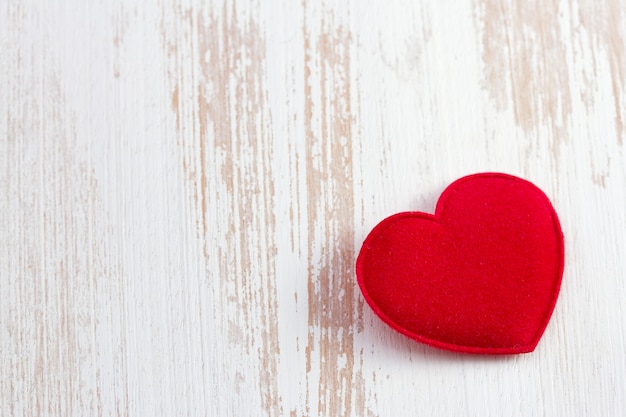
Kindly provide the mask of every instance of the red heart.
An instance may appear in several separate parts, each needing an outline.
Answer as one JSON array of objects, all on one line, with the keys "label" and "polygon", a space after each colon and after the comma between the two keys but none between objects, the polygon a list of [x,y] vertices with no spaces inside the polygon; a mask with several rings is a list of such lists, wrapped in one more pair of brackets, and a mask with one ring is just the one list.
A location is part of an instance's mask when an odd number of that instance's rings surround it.
[{"label": "red heart", "polygon": [[542,191],[528,181],[507,174],[483,173],[468,176],[455,181],[440,196],[434,215],[418,212],[398,213],[384,220],[375,227],[365,240],[356,263],[357,280],[365,299],[377,315],[394,329],[417,341],[448,350],[471,353],[496,354],[509,354],[530,352],[534,350],[547,325],[556,303],[563,273],[564,253],[563,237],[558,218],[549,200]]}]

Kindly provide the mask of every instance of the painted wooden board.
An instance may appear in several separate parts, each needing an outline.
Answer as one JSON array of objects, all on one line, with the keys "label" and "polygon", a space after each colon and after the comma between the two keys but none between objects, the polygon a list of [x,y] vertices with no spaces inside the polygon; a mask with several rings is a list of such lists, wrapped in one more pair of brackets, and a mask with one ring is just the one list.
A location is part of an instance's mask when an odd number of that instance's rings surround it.
[{"label": "painted wooden board", "polygon": [[[618,0],[504,1],[489,0],[389,2],[277,1],[2,1],[0,9],[0,414],[10,416],[457,416],[617,416],[626,411],[626,79],[626,3]],[[479,171],[502,171],[529,179],[548,193],[561,217],[567,256],[562,292],[553,318],[535,353],[509,357],[464,356],[424,347],[388,329],[365,305],[354,279],[354,261],[363,238],[382,218],[402,210],[433,211],[438,194],[455,178]]]}]

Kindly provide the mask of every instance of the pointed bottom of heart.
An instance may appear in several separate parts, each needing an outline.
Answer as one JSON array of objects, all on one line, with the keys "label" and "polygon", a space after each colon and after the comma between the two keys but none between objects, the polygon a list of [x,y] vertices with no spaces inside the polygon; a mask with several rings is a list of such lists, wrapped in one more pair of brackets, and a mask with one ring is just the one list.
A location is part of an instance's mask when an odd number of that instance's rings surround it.
[{"label": "pointed bottom of heart", "polygon": [[496,354],[528,353],[534,350],[545,330],[553,312],[560,289],[564,262],[563,236],[557,215],[546,195],[530,182],[507,174],[484,173],[464,177],[454,182],[441,194],[434,215],[418,212],[399,213],[384,220],[375,227],[365,240],[356,263],[357,280],[365,299],[375,313],[392,328],[416,341],[447,350],[469,353]]}]

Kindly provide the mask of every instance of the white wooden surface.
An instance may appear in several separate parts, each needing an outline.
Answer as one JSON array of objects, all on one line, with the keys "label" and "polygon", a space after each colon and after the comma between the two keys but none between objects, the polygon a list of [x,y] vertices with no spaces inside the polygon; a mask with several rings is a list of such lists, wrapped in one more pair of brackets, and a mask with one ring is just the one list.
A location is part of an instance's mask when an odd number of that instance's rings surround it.
[{"label": "white wooden surface", "polygon": [[[626,154],[626,4],[621,0],[501,1],[496,0],[372,2],[212,1],[40,1],[2,0],[0,8],[0,414],[6,416],[616,416],[626,412]],[[438,195],[449,182],[468,173],[496,170],[522,176],[536,183],[552,198],[565,230],[567,259],[562,291],[553,319],[535,353],[510,357],[477,357],[446,353],[419,345],[389,330],[364,304],[353,277],[353,264],[362,239],[379,220],[401,210],[432,211]]]}]

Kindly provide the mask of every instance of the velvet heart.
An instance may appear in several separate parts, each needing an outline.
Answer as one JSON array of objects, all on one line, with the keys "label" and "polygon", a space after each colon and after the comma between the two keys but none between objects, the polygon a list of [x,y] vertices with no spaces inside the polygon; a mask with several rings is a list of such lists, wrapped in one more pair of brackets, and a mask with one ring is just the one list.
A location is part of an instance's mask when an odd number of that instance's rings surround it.
[{"label": "velvet heart", "polygon": [[374,228],[365,240],[356,263],[357,280],[366,301],[377,315],[392,328],[413,339],[439,348],[460,352],[490,354],[513,354],[533,351],[545,330],[556,303],[563,273],[564,259],[563,236],[557,215],[546,195],[530,182],[510,175],[495,173],[482,173],[461,178],[450,185],[440,196],[434,215],[418,212],[399,213],[385,219]]}]

